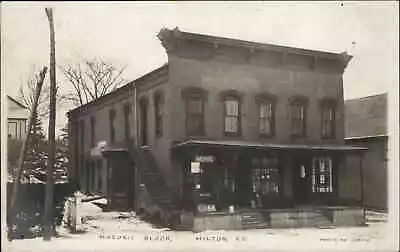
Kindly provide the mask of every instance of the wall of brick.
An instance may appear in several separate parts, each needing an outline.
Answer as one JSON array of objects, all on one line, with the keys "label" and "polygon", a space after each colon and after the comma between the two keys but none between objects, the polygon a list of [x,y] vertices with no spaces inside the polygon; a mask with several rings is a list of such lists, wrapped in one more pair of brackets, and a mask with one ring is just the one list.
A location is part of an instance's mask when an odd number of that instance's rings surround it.
[{"label": "wall of brick", "polygon": [[[224,139],[223,132],[223,105],[219,93],[233,88],[243,94],[242,107],[242,135],[239,139],[257,141],[261,140],[258,134],[258,112],[255,100],[255,95],[265,92],[275,94],[278,98],[276,110],[276,137],[264,141],[284,143],[295,142],[290,136],[290,122],[288,100],[292,95],[304,95],[310,99],[307,115],[307,137],[295,141],[313,143],[330,142],[343,143],[343,87],[341,74],[337,73],[306,71],[289,68],[271,68],[266,65],[246,64],[241,64],[229,61],[215,60],[206,61],[192,58],[181,58],[170,54],[169,60],[171,89],[172,87],[170,108],[171,112],[170,120],[175,124],[170,133],[172,138],[176,140],[181,140],[185,138],[185,112],[184,101],[181,96],[181,90],[186,87],[195,86],[200,87],[208,91],[208,97],[205,107],[205,128],[206,138],[215,139]],[[321,122],[319,106],[319,100],[327,96],[338,99],[336,130],[336,140],[321,140]]]}]

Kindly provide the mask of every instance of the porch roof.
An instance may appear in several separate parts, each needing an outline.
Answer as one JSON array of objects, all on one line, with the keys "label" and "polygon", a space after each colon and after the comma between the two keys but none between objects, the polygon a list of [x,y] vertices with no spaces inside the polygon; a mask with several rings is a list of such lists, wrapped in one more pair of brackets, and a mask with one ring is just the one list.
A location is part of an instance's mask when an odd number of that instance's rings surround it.
[{"label": "porch roof", "polygon": [[172,148],[177,148],[193,146],[231,147],[242,148],[263,149],[286,150],[305,150],[328,151],[340,151],[344,152],[357,151],[367,151],[367,148],[336,144],[325,145],[313,144],[285,144],[267,143],[247,141],[236,141],[220,140],[222,141],[214,140],[188,140],[183,142],[177,143]]}]

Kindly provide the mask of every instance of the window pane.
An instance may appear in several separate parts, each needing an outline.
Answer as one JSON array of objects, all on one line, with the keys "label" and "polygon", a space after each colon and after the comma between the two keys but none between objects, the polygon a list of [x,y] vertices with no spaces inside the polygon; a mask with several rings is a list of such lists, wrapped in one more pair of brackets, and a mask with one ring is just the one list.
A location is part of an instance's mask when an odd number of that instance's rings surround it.
[{"label": "window pane", "polygon": [[190,98],[187,105],[188,107],[188,113],[191,114],[201,114],[202,112],[202,100],[199,98]]},{"label": "window pane", "polygon": [[271,121],[267,119],[260,119],[260,133],[265,134],[270,134],[271,132]]},{"label": "window pane", "polygon": [[201,115],[197,116],[191,115],[193,116],[188,116],[187,125],[187,133],[190,135],[199,135],[203,133],[203,122],[202,117]]},{"label": "window pane", "polygon": [[238,118],[236,117],[225,117],[225,131],[228,132],[238,132]]},{"label": "window pane", "polygon": [[12,138],[16,138],[17,136],[17,123],[15,122],[9,122],[8,125],[8,133]]},{"label": "window pane", "polygon": [[239,114],[239,102],[236,100],[226,100],[225,103],[226,115],[231,116],[238,116]]}]

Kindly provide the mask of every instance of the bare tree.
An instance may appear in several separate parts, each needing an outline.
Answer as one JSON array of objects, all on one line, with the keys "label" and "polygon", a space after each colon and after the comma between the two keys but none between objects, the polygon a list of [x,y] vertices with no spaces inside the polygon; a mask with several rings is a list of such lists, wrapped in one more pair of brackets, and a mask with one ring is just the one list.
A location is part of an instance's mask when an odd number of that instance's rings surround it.
[{"label": "bare tree", "polygon": [[[27,81],[25,83],[21,84],[18,90],[18,94],[17,98],[21,103],[27,107],[30,113],[35,98],[35,94],[36,84],[39,80],[40,76],[36,74],[31,74]],[[37,116],[42,119],[48,116],[49,112],[48,107],[49,109],[50,93],[50,88],[49,83],[45,81],[42,88],[41,94],[39,98],[37,109]],[[65,97],[58,93],[59,87],[57,84],[57,105],[61,105],[61,103],[65,101]]]},{"label": "bare tree", "polygon": [[119,87],[125,80],[121,77],[126,67],[117,67],[113,64],[101,59],[95,59],[93,60],[86,60],[82,63],[72,64],[65,65],[62,70],[67,81],[71,83],[73,88],[73,91],[63,96],[64,99],[71,101],[76,105],[82,105],[105,95]]},{"label": "bare tree", "polygon": [[[24,105],[28,108],[29,112],[31,112],[32,105],[34,104],[35,97],[36,83],[38,83],[40,76],[38,75],[31,75],[27,81],[19,87],[18,94],[18,100]],[[37,115],[40,117],[44,117],[48,115],[48,104],[50,96],[49,88],[49,84],[44,83],[41,92],[38,102],[37,110]]]}]

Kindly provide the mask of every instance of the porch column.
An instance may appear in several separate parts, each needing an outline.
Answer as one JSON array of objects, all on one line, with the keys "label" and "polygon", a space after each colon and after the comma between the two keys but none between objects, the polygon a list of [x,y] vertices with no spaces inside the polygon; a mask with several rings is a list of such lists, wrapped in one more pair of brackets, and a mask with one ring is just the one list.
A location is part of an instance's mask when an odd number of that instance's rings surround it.
[{"label": "porch column", "polygon": [[363,217],[365,218],[364,195],[364,178],[363,163],[364,153],[360,153],[362,154],[359,154],[359,164],[360,182],[360,195],[361,205],[363,209]]}]

